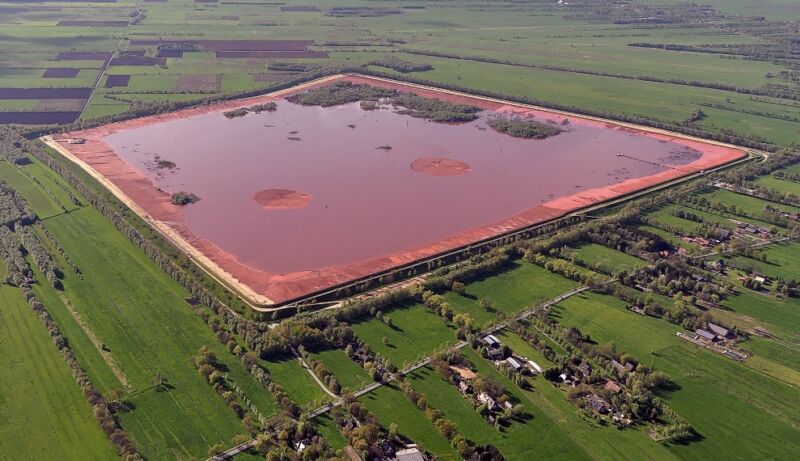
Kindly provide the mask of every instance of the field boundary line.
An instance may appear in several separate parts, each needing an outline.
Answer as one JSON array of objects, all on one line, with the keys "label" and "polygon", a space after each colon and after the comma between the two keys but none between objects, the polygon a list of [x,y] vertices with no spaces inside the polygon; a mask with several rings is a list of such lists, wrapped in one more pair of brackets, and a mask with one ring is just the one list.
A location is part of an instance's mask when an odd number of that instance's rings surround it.
[{"label": "field boundary line", "polygon": [[135,391],[135,389],[130,383],[127,377],[114,360],[110,352],[103,348],[103,344],[100,340],[82,318],[79,312],[77,312],[66,297],[61,292],[57,294],[65,308],[88,338],[95,347],[100,355],[118,380],[128,393]]}]

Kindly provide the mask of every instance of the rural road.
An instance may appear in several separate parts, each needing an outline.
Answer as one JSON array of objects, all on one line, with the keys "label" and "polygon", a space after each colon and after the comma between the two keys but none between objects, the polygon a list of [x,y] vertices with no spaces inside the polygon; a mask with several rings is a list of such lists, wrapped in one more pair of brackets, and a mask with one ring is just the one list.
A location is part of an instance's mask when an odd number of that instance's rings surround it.
[{"label": "rural road", "polygon": [[[519,314],[500,323],[478,333],[478,336],[483,336],[501,331],[513,323],[531,316],[538,309],[543,308],[548,309],[552,306],[573,296],[592,289],[588,286],[581,286],[561,294],[542,303],[531,306]],[[409,366],[395,374],[387,381],[374,382],[354,392],[353,397],[358,398],[399,379],[429,364],[435,354],[427,357]],[[308,420],[313,419],[337,407],[342,405],[342,400],[327,389],[308,366],[298,357],[303,367],[311,374],[314,379],[327,393],[336,399],[332,402],[321,406],[311,411],[308,415]],[[206,461],[224,461],[252,447],[256,439],[251,439],[210,458]],[[466,341],[461,341],[446,350],[451,351],[459,350],[469,345]]]}]

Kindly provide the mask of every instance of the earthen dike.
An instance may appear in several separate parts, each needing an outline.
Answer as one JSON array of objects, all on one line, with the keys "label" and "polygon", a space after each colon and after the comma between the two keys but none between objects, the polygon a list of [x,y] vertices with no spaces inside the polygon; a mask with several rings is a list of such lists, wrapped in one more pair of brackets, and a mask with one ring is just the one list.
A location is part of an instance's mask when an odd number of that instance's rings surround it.
[{"label": "earthen dike", "polygon": [[[696,176],[745,158],[749,154],[736,146],[691,137],[666,131],[525,105],[384,79],[354,75],[336,75],[261,96],[195,107],[170,113],[117,122],[86,130],[45,137],[43,141],[86,171],[149,224],[184,252],[207,273],[237,294],[255,309],[265,311],[286,308],[298,302],[326,296],[341,288],[392,272],[426,264],[430,261],[553,221],[579,211],[609,203]],[[171,203],[168,195],[162,192],[140,171],[121,159],[103,140],[106,136],[120,131],[213,112],[218,112],[279,100],[291,94],[338,81],[345,80],[417,93],[421,96],[468,104],[501,113],[515,113],[549,117],[565,117],[583,124],[640,134],[656,139],[676,143],[702,152],[702,156],[690,163],[667,169],[651,176],[627,179],[615,184],[558,197],[497,222],[453,234],[427,245],[378,256],[357,263],[286,274],[274,274],[240,263],[235,256],[221,249],[212,242],[197,237],[187,227],[180,208]],[[301,207],[312,198],[300,192],[278,190],[265,192],[252,199],[265,207]],[[462,174],[469,171],[469,165],[443,163],[443,159],[423,159],[416,167],[433,174]],[[76,138],[84,139],[83,143],[69,143]]]}]

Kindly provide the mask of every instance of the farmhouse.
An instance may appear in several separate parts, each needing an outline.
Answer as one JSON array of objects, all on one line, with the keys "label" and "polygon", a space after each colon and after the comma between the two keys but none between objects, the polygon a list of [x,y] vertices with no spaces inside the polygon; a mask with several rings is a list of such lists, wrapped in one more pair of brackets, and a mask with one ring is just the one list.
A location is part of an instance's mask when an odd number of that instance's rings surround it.
[{"label": "farmhouse", "polygon": [[497,338],[493,335],[487,335],[482,339],[483,341],[488,347],[493,348],[498,348],[502,345],[498,338]]},{"label": "farmhouse", "polygon": [[581,375],[585,378],[587,378],[591,373],[592,369],[590,365],[585,361],[583,361],[578,365],[578,369]]},{"label": "farmhouse", "polygon": [[422,454],[418,448],[413,447],[411,448],[404,449],[396,452],[395,457],[397,461],[425,461],[426,457]]},{"label": "farmhouse", "polygon": [[607,380],[604,386],[605,389],[616,394],[621,392],[622,388],[619,384],[612,380]]},{"label": "farmhouse", "polygon": [[701,338],[710,341],[716,341],[717,339],[716,335],[706,330],[702,329],[698,329],[694,331],[696,335]]},{"label": "farmhouse", "polygon": [[721,338],[729,338],[733,335],[728,329],[721,326],[709,322],[707,326],[709,331],[715,334]]},{"label": "farmhouse", "polygon": [[599,413],[604,414],[608,413],[609,409],[609,405],[606,401],[594,394],[589,394],[586,398],[588,405],[593,409]]},{"label": "farmhouse", "polygon": [[511,369],[518,372],[523,370],[523,365],[517,359],[513,357],[509,357],[506,361],[506,362]]},{"label": "farmhouse", "polygon": [[530,360],[527,361],[528,365],[531,370],[535,373],[542,373],[543,369],[539,364],[534,361]]}]

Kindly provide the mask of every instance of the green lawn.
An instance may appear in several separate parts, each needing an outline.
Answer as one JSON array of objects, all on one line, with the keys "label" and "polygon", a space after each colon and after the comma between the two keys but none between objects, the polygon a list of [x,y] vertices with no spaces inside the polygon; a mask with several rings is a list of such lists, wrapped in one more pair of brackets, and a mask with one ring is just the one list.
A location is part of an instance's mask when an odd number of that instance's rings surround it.
[{"label": "green lawn", "polygon": [[754,181],[758,185],[774,189],[782,193],[790,193],[800,197],[800,183],[793,181],[781,179],[773,176],[763,176]]},{"label": "green lawn", "polygon": [[[498,319],[498,314],[505,315],[513,314],[572,289],[579,284],[534,264],[523,261],[515,261],[509,264],[509,270],[469,283],[466,288],[466,296],[462,296],[452,292],[445,293],[445,297],[455,310],[469,313],[480,325],[487,321]],[[482,309],[479,304],[480,299],[485,299],[491,302],[497,312],[487,312]]]},{"label": "green lawn", "polygon": [[34,312],[30,309],[17,288],[1,285],[0,290],[0,367],[3,371],[0,379],[0,459],[7,460],[35,459],[40,460],[103,460],[118,459],[115,450],[105,436],[64,360]]},{"label": "green lawn", "polygon": [[665,396],[673,408],[687,419],[700,435],[699,440],[686,444],[669,445],[669,450],[682,459],[702,459],[719,456],[740,459],[791,459],[800,447],[799,411],[800,403],[796,388],[751,369],[743,365],[685,342],[674,335],[680,328],[663,320],[635,315],[626,310],[624,302],[608,296],[591,294],[575,296],[556,306],[552,312],[561,325],[577,327],[598,342],[614,341],[620,349],[632,354],[640,360],[670,375],[677,388]]},{"label": "green lawn", "polygon": [[766,205],[771,205],[776,208],[792,213],[796,213],[800,212],[798,208],[766,201],[761,199],[721,189],[717,189],[712,191],[704,193],[698,195],[707,199],[712,202],[720,202],[728,206],[734,205],[738,209],[756,217],[760,216]]},{"label": "green lawn", "polygon": [[621,270],[627,271],[635,268],[645,266],[647,262],[639,258],[617,250],[601,245],[590,243],[581,246],[575,249],[576,260],[580,261],[589,266],[594,267],[605,273],[612,273]]},{"label": "green lawn", "polygon": [[[457,342],[454,328],[446,323],[444,319],[431,312],[420,304],[407,304],[388,311],[384,315],[392,319],[393,327],[389,327],[383,320],[373,319],[352,325],[356,335],[369,344],[372,349],[382,354],[399,367],[415,362],[420,358],[424,357],[441,348],[446,344],[453,344]],[[382,344],[385,336],[389,340],[387,345]]]},{"label": "green lawn", "polygon": [[401,434],[409,438],[431,453],[438,459],[442,461],[456,461],[458,457],[455,451],[450,445],[449,441],[437,431],[433,425],[420,410],[410,403],[401,390],[391,385],[386,385],[360,398],[361,402],[372,412],[377,416],[383,426],[388,428],[391,423],[397,424]]},{"label": "green lawn", "polygon": [[311,354],[312,357],[322,362],[330,372],[334,374],[339,384],[344,388],[352,390],[356,390],[372,382],[371,379],[361,366],[348,357],[344,351],[340,349],[331,349]]},{"label": "green lawn", "polygon": [[0,178],[7,183],[26,198],[30,207],[35,210],[38,216],[43,219],[57,215],[63,212],[58,203],[51,197],[39,186],[33,182],[22,173],[16,167],[6,160],[0,160]]},{"label": "green lawn", "polygon": [[330,400],[330,396],[323,391],[306,370],[302,367],[297,358],[293,357],[288,357],[277,360],[263,361],[261,363],[268,371],[273,381],[281,385],[292,400],[303,408],[309,406],[314,407],[326,401]]},{"label": "green lawn", "polygon": [[316,417],[313,421],[315,423],[317,430],[328,443],[336,450],[341,449],[348,444],[347,440],[339,431],[334,421],[328,413]]}]

